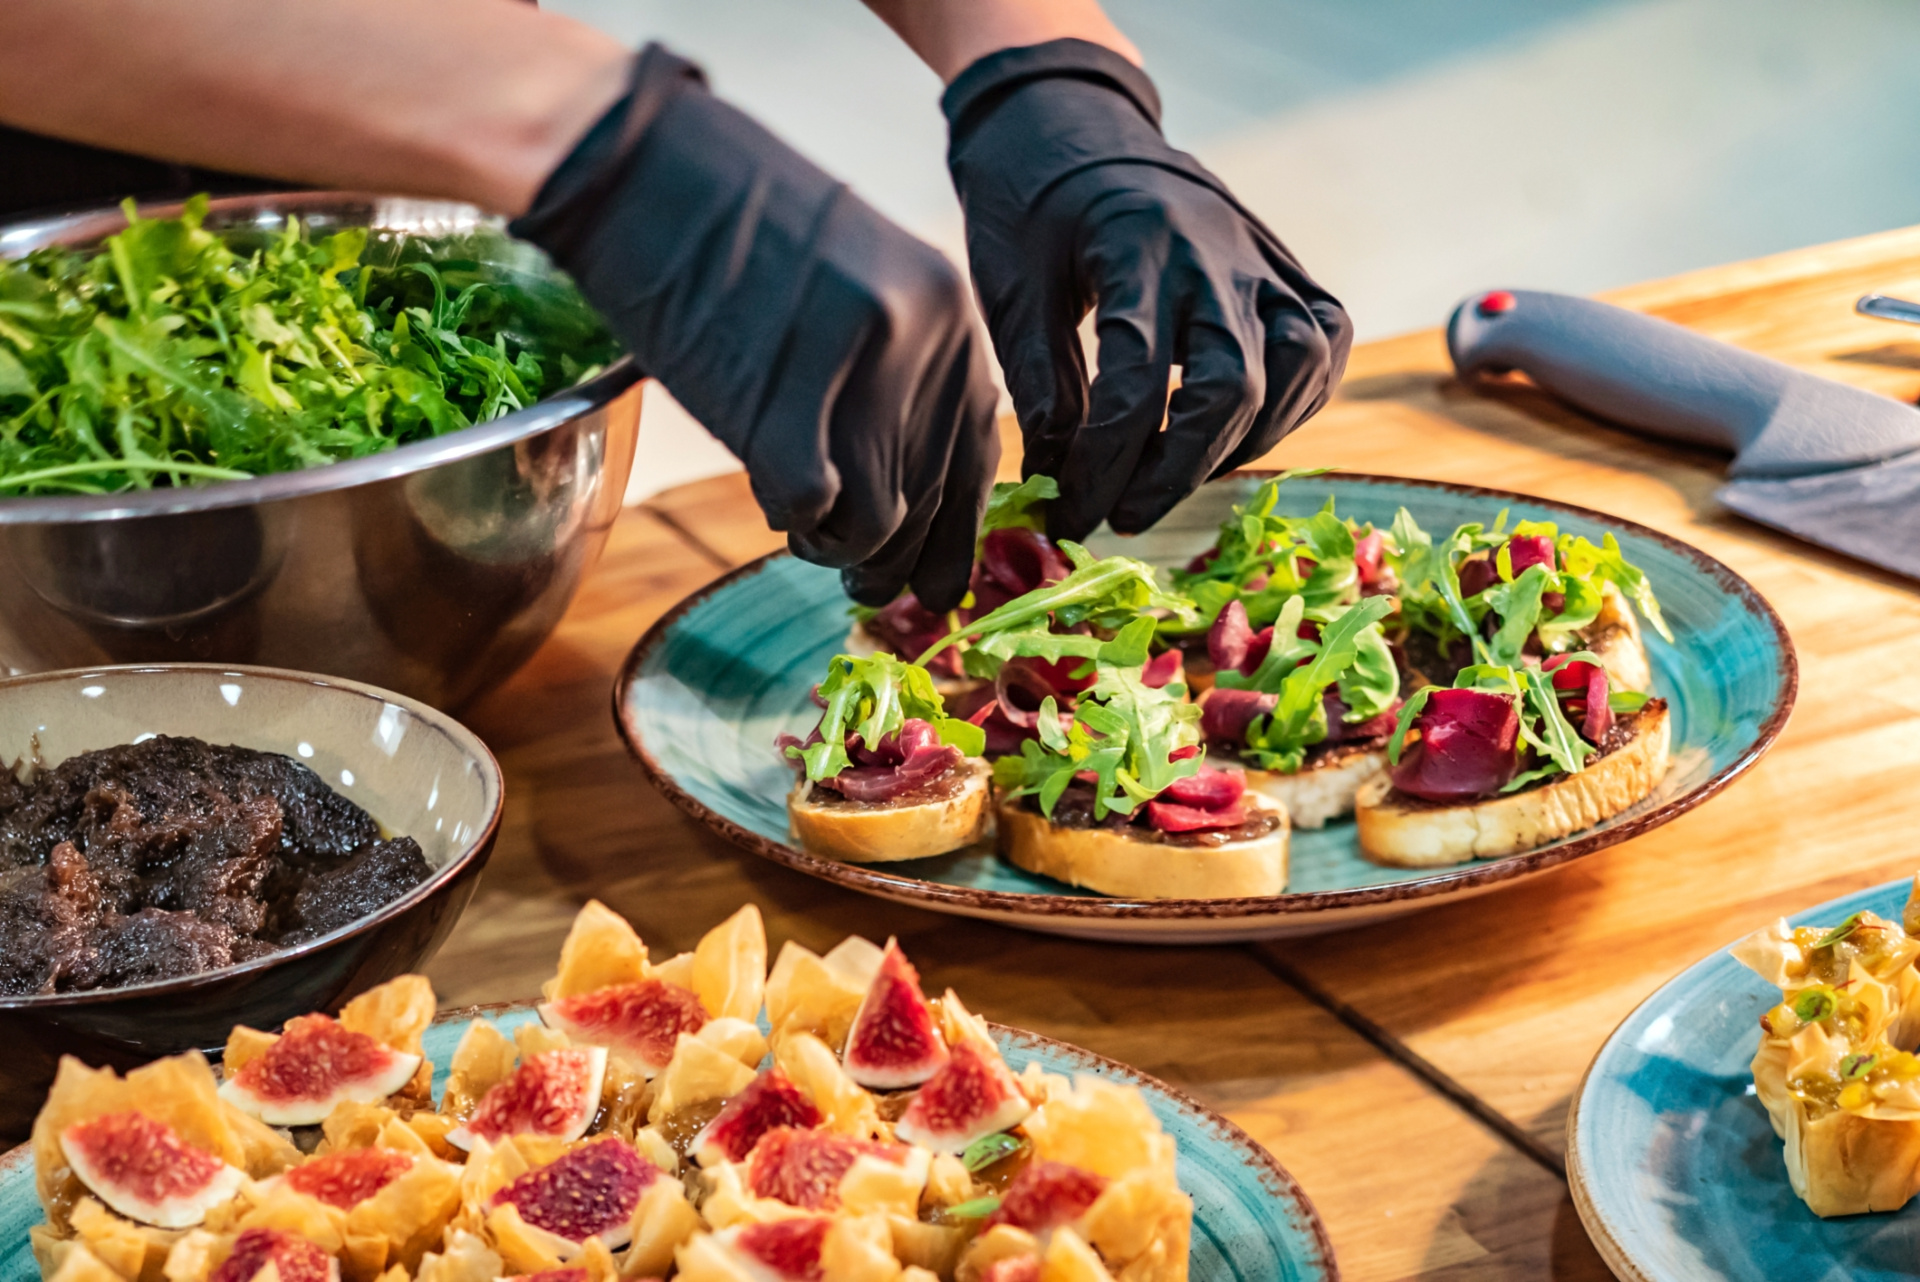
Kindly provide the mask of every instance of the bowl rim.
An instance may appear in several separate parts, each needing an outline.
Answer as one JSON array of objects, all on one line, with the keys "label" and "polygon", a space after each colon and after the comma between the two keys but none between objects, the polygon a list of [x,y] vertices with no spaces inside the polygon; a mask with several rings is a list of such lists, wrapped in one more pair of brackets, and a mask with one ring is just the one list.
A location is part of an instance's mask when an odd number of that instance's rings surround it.
[{"label": "bowl rim", "polygon": [[151,663],[80,667],[0,678],[0,699],[10,690],[45,682],[70,681],[96,675],[113,676],[166,675],[180,673],[235,676],[309,686],[402,707],[456,745],[478,768],[484,789],[492,792],[489,813],[472,838],[424,881],[368,915],[311,940],[243,962],[184,976],[113,988],[0,997],[0,1011],[36,1011],[167,996],[214,982],[246,977],[316,954],[347,938],[372,929],[429,900],[491,847],[497,836],[504,808],[504,775],[498,761],[477,734],[451,716],[420,701],[370,684],[326,675],[260,665],[204,663]]},{"label": "bowl rim", "polygon": [[[114,520],[205,511],[267,503],[394,479],[479,455],[536,436],[613,402],[645,377],[631,356],[624,355],[596,375],[531,406],[481,424],[372,455],[299,470],[195,487],[150,489],[99,495],[0,497],[0,525]],[[289,213],[364,204],[369,210],[369,227],[384,207],[476,226],[502,222],[470,205],[452,201],[416,200],[358,191],[335,190],[267,193],[214,199],[209,205],[210,217],[255,211]],[[0,223],[0,264],[47,245],[82,242],[121,230],[126,224],[118,205]],[[137,208],[144,217],[177,216],[185,201],[141,202]]]},{"label": "bowl rim", "polygon": [[[1258,920],[1343,912],[1386,903],[1422,904],[1497,886],[1559,867],[1657,828],[1719,794],[1763,755],[1782,731],[1796,702],[1799,680],[1797,654],[1784,622],[1759,591],[1730,567],[1693,545],[1638,522],[1550,498],[1477,485],[1334,469],[1315,479],[1404,486],[1549,508],[1592,524],[1652,540],[1687,560],[1756,615],[1778,643],[1776,670],[1780,699],[1739,755],[1700,784],[1623,823],[1515,855],[1454,865],[1422,877],[1337,890],[1286,892],[1270,897],[1146,899],[994,890],[935,882],[887,871],[887,864],[852,864],[819,856],[735,824],[689,793],[650,751],[628,711],[629,694],[643,667],[681,618],[713,594],[791,554],[777,550],[740,565],[690,593],[647,629],[624,660],[612,691],[612,713],[618,732],[649,781],[678,808],[732,844],[813,877],[869,895],[939,911],[985,914],[1017,926],[1025,919],[1063,919],[1078,921]],[[1230,478],[1267,479],[1280,475],[1278,469],[1235,470]]]}]

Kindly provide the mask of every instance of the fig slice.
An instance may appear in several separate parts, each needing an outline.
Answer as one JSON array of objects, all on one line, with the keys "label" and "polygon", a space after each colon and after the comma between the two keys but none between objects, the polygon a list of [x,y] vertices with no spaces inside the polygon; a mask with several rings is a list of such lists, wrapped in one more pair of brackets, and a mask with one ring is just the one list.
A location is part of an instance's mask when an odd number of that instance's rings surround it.
[{"label": "fig slice", "polygon": [[840,1183],[859,1157],[870,1155],[899,1165],[906,1161],[911,1151],[907,1146],[853,1138],[824,1131],[782,1127],[766,1132],[748,1156],[747,1183],[756,1196],[778,1200],[805,1210],[834,1210],[840,1206]]},{"label": "fig slice", "polygon": [[1006,1224],[1037,1234],[1071,1223],[1086,1213],[1106,1189],[1108,1182],[1104,1176],[1065,1163],[1053,1161],[1035,1161],[1022,1169],[1003,1194],[1000,1205],[987,1219],[984,1227]]},{"label": "fig slice", "polygon": [[959,1154],[978,1139],[1011,1128],[1028,1116],[1033,1109],[1012,1073],[996,1053],[969,1040],[954,1044],[947,1062],[918,1091],[894,1127],[899,1139],[939,1152]]},{"label": "fig slice", "polygon": [[135,1110],[98,1116],[69,1126],[59,1136],[60,1147],[76,1177],[104,1204],[125,1217],[164,1229],[182,1229],[200,1224],[212,1208],[229,1201],[246,1181],[245,1172],[186,1142],[172,1127]]},{"label": "fig slice", "polygon": [[697,1034],[710,1018],[696,993],[684,987],[655,977],[630,984],[615,985],[557,999],[539,1007],[539,1014],[546,1025],[564,1032],[577,1043],[604,1047],[638,1064],[647,1078],[655,1077],[668,1064],[680,1034]]},{"label": "fig slice", "polygon": [[809,1129],[819,1125],[823,1116],[810,1099],[795,1085],[777,1065],[758,1075],[748,1086],[730,1100],[695,1137],[689,1149],[700,1166],[711,1166],[721,1161],[743,1160],[767,1132],[779,1128]]},{"label": "fig slice", "polygon": [[247,1062],[221,1085],[219,1094],[242,1111],[272,1126],[318,1125],[340,1102],[377,1103],[408,1085],[421,1061],[421,1056],[397,1051],[368,1035],[348,1029],[326,1015],[306,1015],[287,1021],[282,1034],[264,1053]]},{"label": "fig slice", "polygon": [[744,1257],[751,1275],[764,1276],[769,1273],[782,1282],[817,1282],[824,1276],[823,1245],[833,1222],[824,1216],[802,1216],[743,1225],[732,1231],[731,1247],[737,1256]]},{"label": "fig slice", "polygon": [[311,1158],[289,1169],[279,1178],[288,1188],[342,1210],[349,1210],[377,1193],[413,1168],[417,1159],[411,1154],[392,1149],[370,1148],[341,1150]]},{"label": "fig slice", "polygon": [[490,1206],[512,1205],[537,1241],[563,1261],[575,1257],[588,1239],[596,1239],[613,1251],[631,1241],[631,1219],[643,1193],[662,1173],[619,1136],[607,1135],[567,1153],[548,1165],[527,1172],[493,1193]]},{"label": "fig slice", "polygon": [[843,1054],[843,1068],[854,1082],[871,1089],[901,1089],[929,1081],[948,1059],[948,1050],[916,972],[894,939],[889,939],[879,968],[857,1012]]},{"label": "fig slice", "polygon": [[208,1282],[250,1282],[271,1265],[280,1282],[339,1282],[339,1263],[318,1245],[291,1232],[275,1228],[254,1227],[243,1230],[235,1239],[231,1251],[209,1277]]},{"label": "fig slice", "polygon": [[511,1135],[528,1134],[570,1142],[583,1136],[599,1111],[607,1057],[605,1047],[569,1047],[534,1054],[520,1061],[512,1074],[489,1089],[465,1121],[447,1133],[448,1142],[464,1150],[471,1149],[476,1138],[494,1142]]}]

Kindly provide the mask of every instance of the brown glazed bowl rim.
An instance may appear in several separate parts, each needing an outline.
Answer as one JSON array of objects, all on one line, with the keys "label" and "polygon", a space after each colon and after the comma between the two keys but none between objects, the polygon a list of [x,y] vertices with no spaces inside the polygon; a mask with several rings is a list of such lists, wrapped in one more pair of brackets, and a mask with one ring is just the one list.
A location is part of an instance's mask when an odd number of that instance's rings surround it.
[{"label": "brown glazed bowl rim", "polygon": [[319,937],[251,960],[176,978],[114,988],[0,998],[0,1012],[40,1012],[173,995],[298,964],[349,939],[380,927],[431,900],[490,848],[498,831],[504,804],[504,775],[496,758],[478,735],[449,715],[419,701],[374,685],[343,678],[259,665],[202,663],[166,663],[89,666],[0,679],[0,699],[10,690],[33,684],[98,675],[172,674],[181,672],[230,675],[316,687],[399,706],[452,742],[477,767],[493,799],[488,815],[469,841],[419,885],[370,914]]},{"label": "brown glazed bowl rim", "polygon": [[[0,497],[0,526],[115,520],[256,505],[403,477],[476,456],[535,436],[608,405],[644,377],[630,356],[623,356],[596,375],[531,406],[475,426],[372,455],[305,469],[195,487],[166,487],[104,495]],[[457,226],[500,225],[500,221],[459,202],[411,200],[353,191],[274,193],[223,198],[210,201],[208,224],[242,224],[248,215],[327,214],[358,219],[352,225],[378,226],[382,210],[402,212],[419,221],[437,217]],[[124,213],[116,206],[0,224],[0,263],[49,245],[85,245],[125,228]],[[144,217],[177,217],[184,201],[139,205]]]},{"label": "brown glazed bowl rim", "polygon": [[[1658,828],[1716,796],[1761,758],[1782,731],[1798,698],[1798,657],[1784,622],[1763,595],[1729,566],[1685,541],[1632,520],[1555,499],[1469,484],[1333,469],[1323,479],[1390,484],[1547,508],[1659,543],[1694,564],[1765,623],[1778,644],[1781,697],[1743,752],[1702,782],[1631,820],[1539,850],[1452,866],[1423,877],[1343,889],[1291,892],[1269,897],[1148,899],[1018,892],[949,885],[886,871],[887,865],[853,864],[818,856],[737,825],[695,798],[650,751],[628,714],[628,693],[645,663],[680,618],[718,590],[791,554],[783,550],[757,557],[698,588],[656,620],[635,644],[622,666],[613,691],[612,713],[618,732],[648,780],[678,808],[732,844],[809,876],[866,894],[933,909],[1074,922],[1269,919],[1453,897],[1524,878],[1577,860]],[[1274,469],[1241,469],[1233,477],[1262,479],[1280,475]]]}]

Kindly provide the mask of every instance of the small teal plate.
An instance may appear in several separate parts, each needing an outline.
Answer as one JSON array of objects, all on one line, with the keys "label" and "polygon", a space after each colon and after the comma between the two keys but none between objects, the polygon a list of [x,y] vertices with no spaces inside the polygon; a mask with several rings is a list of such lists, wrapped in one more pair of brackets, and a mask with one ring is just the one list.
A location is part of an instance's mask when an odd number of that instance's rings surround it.
[{"label": "small teal plate", "polygon": [[[1032,1061],[1060,1075],[1090,1073],[1141,1087],[1153,1111],[1178,1146],[1178,1183],[1195,1201],[1190,1274],[1195,1282],[1337,1282],[1339,1274],[1327,1236],[1311,1202],[1274,1158],[1233,1123],[1155,1079],[1075,1046],[994,1024],[993,1031],[1007,1061],[1017,1073]],[[28,1241],[28,1229],[44,1220],[35,1192],[32,1153],[24,1144],[0,1158],[0,1282],[35,1282],[39,1275]],[[530,1004],[475,1007],[443,1014],[425,1036],[425,1051],[436,1063],[435,1092],[443,1087],[452,1053],[472,1018],[485,1016],[505,1031],[537,1018]]]},{"label": "small teal plate", "polygon": [[[1383,867],[1361,856],[1351,821],[1293,833],[1289,893],[1268,898],[1134,901],[1095,896],[1019,869],[983,849],[892,865],[853,865],[813,856],[788,844],[785,798],[791,776],[771,745],[781,731],[805,735],[818,718],[808,694],[848,635],[848,604],[834,573],[779,554],[751,563],[694,593],[652,626],[630,655],[615,691],[615,720],[643,768],[669,798],[731,841],[811,875],[899,902],[1051,932],[1133,942],[1208,943],[1313,933],[1356,925],[1534,876],[1664,823],[1712,796],[1760,756],[1787,720],[1798,682],[1794,651],[1779,618],[1748,583],[1699,550],[1645,527],[1587,510],[1501,491],[1389,477],[1335,474],[1283,486],[1281,509],[1309,515],[1332,493],[1342,514],[1385,526],[1404,504],[1429,532],[1445,533],[1469,520],[1544,519],[1596,540],[1611,531],[1630,560],[1649,574],[1677,640],[1647,639],[1657,690],[1671,704],[1673,768],[1652,796],[1600,826],[1525,854],[1434,871]],[[1241,473],[1204,487],[1145,535],[1125,540],[1103,532],[1088,542],[1096,553],[1126,552],[1161,566],[1181,565],[1211,544],[1223,517],[1257,487],[1264,474]]]},{"label": "small teal plate", "polygon": [[[1910,1279],[1920,1272],[1920,1202],[1894,1213],[1821,1220],[1790,1188],[1782,1147],[1753,1091],[1750,1064],[1759,1042],[1758,1017],[1779,999],[1775,990],[1722,950],[1687,969],[1651,996],[1614,1031],[1589,1068],[1569,1120],[1569,1179],[1575,1202],[1589,1235],[1616,1275],[1631,1282],[1677,1282],[1704,1279]],[[1910,884],[1897,882],[1831,901],[1794,918],[1794,925],[1835,923],[1864,908],[1898,921]]]}]

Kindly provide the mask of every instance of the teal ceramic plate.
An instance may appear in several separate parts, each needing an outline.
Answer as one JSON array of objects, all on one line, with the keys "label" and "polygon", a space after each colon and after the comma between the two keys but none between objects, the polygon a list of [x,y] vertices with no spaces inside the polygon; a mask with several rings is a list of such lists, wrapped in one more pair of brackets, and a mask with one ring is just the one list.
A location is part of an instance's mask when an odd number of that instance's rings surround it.
[{"label": "teal ceramic plate", "polygon": [[[1689,968],[1650,997],[1615,1030],[1590,1067],[1569,1120],[1569,1179],[1577,1209],[1594,1243],[1618,1277],[1635,1282],[1768,1279],[1910,1279],[1920,1272],[1920,1203],[1895,1213],[1822,1220],[1807,1209],[1789,1185],[1782,1147],[1753,1091],[1749,1065],[1759,1042],[1758,1017],[1779,998],[1773,989],[1722,950]],[[1910,885],[1898,882],[1835,900],[1795,918],[1794,925],[1837,922],[1864,908],[1899,921]]]},{"label": "teal ceramic plate", "polygon": [[[1749,584],[1706,554],[1653,530],[1591,511],[1495,490],[1377,476],[1335,474],[1283,486],[1281,508],[1309,515],[1332,493],[1342,514],[1385,526],[1403,504],[1431,532],[1510,511],[1510,519],[1547,519],[1597,540],[1608,531],[1650,576],[1677,640],[1647,639],[1658,692],[1671,704],[1673,768],[1653,795],[1605,824],[1526,854],[1435,871],[1385,868],[1361,857],[1351,821],[1293,833],[1289,893],[1268,898],[1134,901],[1096,896],[1021,870],[982,849],[911,862],[861,866],[815,857],[789,845],[784,801],[791,777],[771,746],[781,731],[805,735],[818,718],[808,693],[847,636],[849,607],[835,573],[778,554],[747,565],[690,596],[649,630],[629,657],[615,692],[615,716],[631,750],[667,797],[732,841],[811,875],[904,903],[1057,933],[1140,942],[1220,942],[1340,929],[1534,876],[1666,822],[1710,797],[1759,757],[1786,721],[1798,684],[1794,652],[1779,618]],[[1261,474],[1237,474],[1204,487],[1147,534],[1125,540],[1103,533],[1088,542],[1100,554],[1124,551],[1162,566],[1181,565],[1211,544],[1222,518],[1260,484]]]},{"label": "teal ceramic plate", "polygon": [[[1153,1111],[1178,1146],[1178,1183],[1195,1201],[1190,1277],[1196,1282],[1337,1282],[1339,1274],[1325,1231],[1310,1201],[1275,1159],[1234,1124],[1154,1078],[1071,1045],[995,1024],[992,1029],[1007,1061],[1016,1072],[1035,1061],[1048,1071],[1069,1075],[1090,1073],[1141,1087]],[[39,1276],[28,1241],[28,1229],[43,1219],[35,1193],[31,1152],[23,1145],[0,1158],[0,1282],[34,1282]],[[468,1008],[442,1015],[425,1037],[425,1051],[436,1063],[435,1093],[444,1086],[449,1061],[462,1033],[475,1017],[488,1018],[505,1031],[538,1018],[529,1003]]]}]

